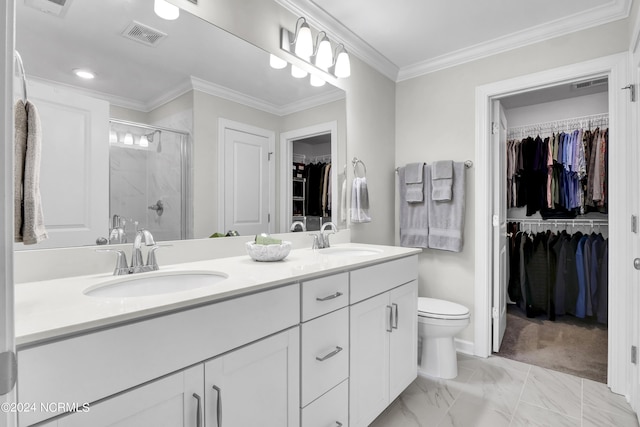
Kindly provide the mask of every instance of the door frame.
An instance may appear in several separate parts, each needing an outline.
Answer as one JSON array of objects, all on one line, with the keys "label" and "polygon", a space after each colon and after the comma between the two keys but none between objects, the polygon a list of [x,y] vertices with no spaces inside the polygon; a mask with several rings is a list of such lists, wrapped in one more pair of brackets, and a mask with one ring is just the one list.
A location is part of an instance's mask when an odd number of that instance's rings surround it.
[{"label": "door frame", "polygon": [[284,167],[292,163],[293,150],[292,143],[298,140],[323,134],[330,133],[331,143],[331,151],[332,165],[331,169],[332,199],[332,220],[336,225],[337,211],[335,208],[338,204],[338,170],[337,166],[338,146],[338,125],[337,121],[331,121],[285,132],[280,134],[280,182],[280,231],[283,233],[288,232],[292,219],[292,184],[293,174],[292,167]]},{"label": "door frame", "polygon": [[[475,343],[474,354],[485,358],[491,354],[492,260],[492,209],[493,191],[490,166],[496,153],[491,144],[491,100],[506,96],[596,77],[608,76],[609,82],[609,131],[613,141],[628,141],[629,121],[629,104],[627,91],[617,90],[628,84],[628,55],[626,52],[476,87],[476,163],[475,199],[477,204],[475,214],[475,266],[476,270],[474,323]],[[616,244],[609,249],[609,283],[620,284],[609,288],[608,359],[608,385],[615,393],[629,395],[631,325],[624,320],[632,318],[630,275],[632,268],[631,257],[631,235],[629,228],[630,203],[625,190],[631,168],[630,144],[613,144],[609,156],[609,163],[617,166],[609,169],[609,235]]]},{"label": "door frame", "polygon": [[269,212],[271,219],[268,224],[268,233],[273,233],[275,221],[274,215],[275,211],[275,137],[275,131],[270,130],[239,122],[223,118],[218,118],[218,171],[217,176],[218,182],[217,213],[218,211],[217,230],[224,230],[225,224],[224,220],[225,216],[225,148],[226,144],[225,137],[225,133],[227,129],[257,135],[268,139],[269,149],[268,171],[269,177]]}]

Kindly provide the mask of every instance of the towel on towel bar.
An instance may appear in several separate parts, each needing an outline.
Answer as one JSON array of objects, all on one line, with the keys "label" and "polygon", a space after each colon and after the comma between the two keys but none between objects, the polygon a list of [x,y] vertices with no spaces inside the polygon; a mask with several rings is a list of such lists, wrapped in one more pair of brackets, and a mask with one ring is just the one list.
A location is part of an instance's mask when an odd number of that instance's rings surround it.
[{"label": "towel on towel bar", "polygon": [[452,198],[453,172],[453,161],[449,160],[445,161],[440,161],[434,162],[431,169],[432,173],[432,192],[431,199],[438,201],[450,201]]},{"label": "towel on towel bar", "polygon": [[353,181],[352,187],[351,210],[351,222],[356,223],[364,223],[372,221],[369,215],[369,202],[368,189],[366,179],[366,177],[356,177]]},{"label": "towel on towel bar", "polygon": [[[428,218],[428,209],[426,201],[411,203],[407,202],[407,195],[408,189],[406,183],[406,167],[400,167],[398,170],[398,179],[400,206],[399,220],[400,224],[400,245],[404,247],[411,247],[428,248],[429,225]],[[423,171],[423,180],[425,192],[428,195],[430,180],[430,167],[424,164]]]},{"label": "towel on towel bar", "polygon": [[15,106],[14,175],[14,240],[25,244],[35,244],[48,238],[44,223],[40,192],[40,179],[41,145],[42,133],[40,120],[37,109],[30,101],[24,102],[20,99]]},{"label": "towel on towel bar", "polygon": [[424,186],[423,171],[424,163],[420,162],[421,163],[415,163],[407,164],[404,171],[406,190],[406,202],[413,203],[422,202],[424,199]]},{"label": "towel on towel bar", "polygon": [[465,210],[465,166],[463,162],[453,162],[453,180],[452,197],[450,201],[441,201],[430,199],[428,202],[429,248],[458,252],[462,251],[463,243],[464,220]]}]

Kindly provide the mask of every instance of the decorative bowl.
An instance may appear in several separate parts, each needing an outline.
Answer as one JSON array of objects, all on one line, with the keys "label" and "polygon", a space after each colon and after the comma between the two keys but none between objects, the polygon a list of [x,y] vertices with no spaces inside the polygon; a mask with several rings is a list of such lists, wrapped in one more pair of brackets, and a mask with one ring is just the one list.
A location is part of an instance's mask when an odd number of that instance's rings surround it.
[{"label": "decorative bowl", "polygon": [[250,257],[256,261],[267,262],[279,261],[287,257],[292,246],[290,241],[284,241],[280,244],[271,244],[267,245],[257,244],[253,241],[246,242],[246,250]]}]

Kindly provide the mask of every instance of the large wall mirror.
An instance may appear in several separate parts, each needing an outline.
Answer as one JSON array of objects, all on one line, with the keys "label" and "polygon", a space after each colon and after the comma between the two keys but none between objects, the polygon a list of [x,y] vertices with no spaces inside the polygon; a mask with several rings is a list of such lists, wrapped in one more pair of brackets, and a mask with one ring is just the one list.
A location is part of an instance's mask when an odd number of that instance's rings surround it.
[{"label": "large wall mirror", "polygon": [[[182,10],[178,19],[169,22],[155,15],[152,0],[122,1],[67,1],[63,8],[51,1],[16,1],[16,47],[22,57],[27,77],[27,97],[39,109],[43,130],[41,193],[49,240],[34,246],[15,245],[17,250],[92,245],[102,238],[108,242],[131,241],[136,228],[148,228],[160,240],[203,238],[233,230],[245,234],[287,232],[294,221],[302,219],[311,229],[330,219],[340,227],[345,225],[340,198],[346,160],[346,102],[344,92],[328,84],[314,88],[307,79],[292,78],[290,68],[271,69],[267,52]],[[73,73],[84,68],[96,73],[94,79],[84,80]],[[16,98],[24,96],[21,83],[16,81]],[[313,170],[313,178],[299,184]],[[326,183],[317,184],[320,175]]]}]

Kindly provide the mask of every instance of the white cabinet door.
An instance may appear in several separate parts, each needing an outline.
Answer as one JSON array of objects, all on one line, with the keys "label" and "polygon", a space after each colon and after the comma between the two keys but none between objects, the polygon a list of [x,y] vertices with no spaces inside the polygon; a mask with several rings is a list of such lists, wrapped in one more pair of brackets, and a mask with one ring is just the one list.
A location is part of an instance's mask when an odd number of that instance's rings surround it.
[{"label": "white cabinet door", "polygon": [[233,426],[244,427],[293,427],[299,425],[299,380],[300,376],[299,359],[299,327],[295,327],[212,360],[205,364],[205,422],[207,427]]},{"label": "white cabinet door", "polygon": [[202,364],[150,383],[88,407],[88,412],[79,411],[58,421],[58,427],[156,427],[160,426],[185,427],[198,427],[202,425],[202,406],[204,402],[203,382],[204,368]]},{"label": "white cabinet door", "polygon": [[368,426],[389,403],[389,332],[391,328],[391,307],[389,303],[389,296],[387,292],[353,305],[350,310],[350,349],[351,353],[350,368],[350,427]]},{"label": "white cabinet door", "polygon": [[394,400],[417,376],[417,307],[418,295],[417,280],[392,290],[389,295],[393,313],[392,333],[390,333],[390,401]]}]

